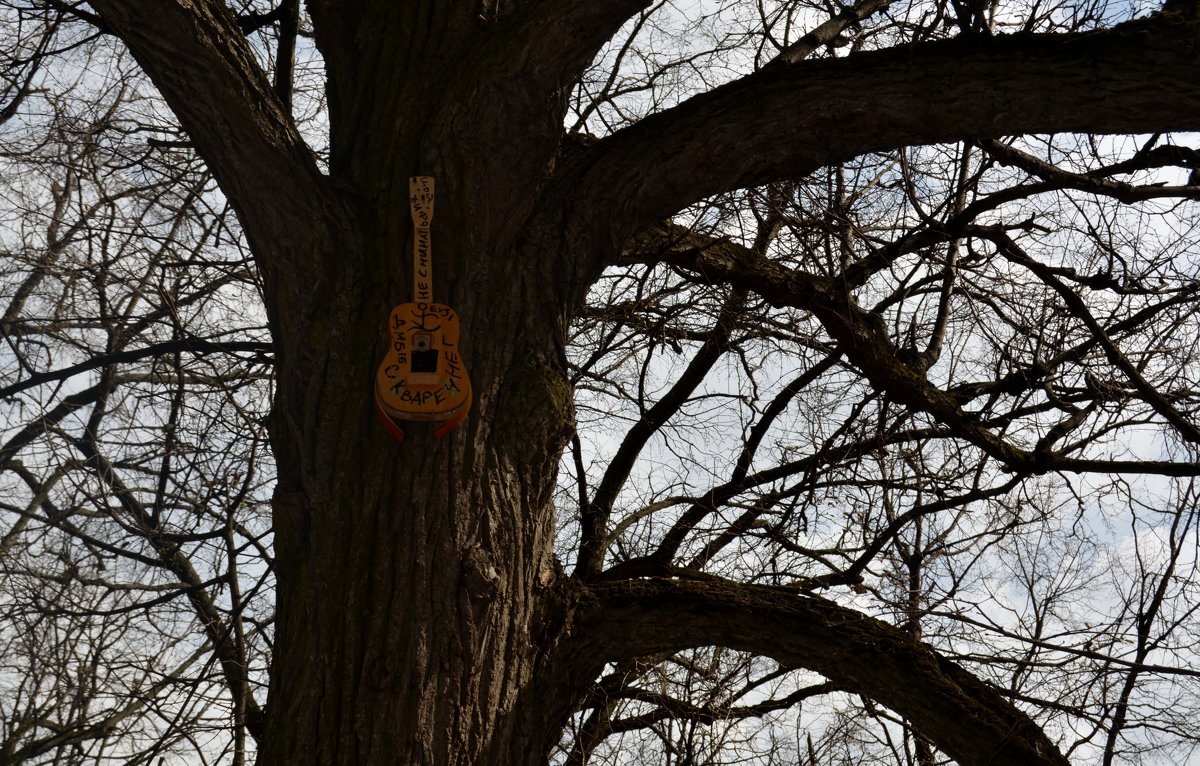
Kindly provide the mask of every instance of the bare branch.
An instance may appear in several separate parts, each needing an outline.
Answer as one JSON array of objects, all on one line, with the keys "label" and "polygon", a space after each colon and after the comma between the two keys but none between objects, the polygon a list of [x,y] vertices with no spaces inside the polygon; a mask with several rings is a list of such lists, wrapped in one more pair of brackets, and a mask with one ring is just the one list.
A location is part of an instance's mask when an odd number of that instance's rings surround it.
[{"label": "bare branch", "polygon": [[267,342],[243,341],[212,341],[196,338],[187,338],[114,353],[97,355],[83,362],[66,368],[33,374],[23,380],[0,389],[0,398],[10,397],[17,393],[46,383],[65,380],[81,373],[115,364],[121,364],[178,352],[190,352],[201,356],[216,353],[229,353],[246,352],[262,355],[270,352],[271,344]]},{"label": "bare branch", "polygon": [[[296,230],[311,230],[315,222],[328,219],[335,212],[345,214],[264,72],[259,68],[229,7],[215,0],[154,2],[142,0],[99,0],[92,4],[106,25],[119,35],[162,93],[239,214],[257,258],[263,259],[268,277],[296,266],[282,261],[313,253],[292,239]],[[263,187],[278,190],[270,195],[261,194]]]}]

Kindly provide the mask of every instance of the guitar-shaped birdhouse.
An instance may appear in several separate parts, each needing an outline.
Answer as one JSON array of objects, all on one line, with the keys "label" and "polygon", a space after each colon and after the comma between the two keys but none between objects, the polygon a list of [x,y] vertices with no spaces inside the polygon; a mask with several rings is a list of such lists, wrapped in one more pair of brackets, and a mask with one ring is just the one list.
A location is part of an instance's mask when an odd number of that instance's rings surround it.
[{"label": "guitar-shaped birdhouse", "polygon": [[443,437],[462,423],[471,407],[472,391],[467,372],[458,351],[460,324],[458,316],[449,306],[433,302],[433,281],[431,223],[434,212],[434,178],[420,175],[409,179],[411,211],[414,230],[413,283],[413,301],[393,307],[388,322],[390,347],[376,374],[374,396],[378,415],[393,437],[401,441],[405,436],[397,421],[433,421],[442,423],[434,432],[437,437]]}]

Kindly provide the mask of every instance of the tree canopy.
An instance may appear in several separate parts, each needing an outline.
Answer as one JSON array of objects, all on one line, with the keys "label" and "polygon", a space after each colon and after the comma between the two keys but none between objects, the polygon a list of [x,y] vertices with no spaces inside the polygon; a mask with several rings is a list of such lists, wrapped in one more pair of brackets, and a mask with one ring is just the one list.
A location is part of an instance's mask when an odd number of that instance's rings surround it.
[{"label": "tree canopy", "polygon": [[[1200,742],[1200,146],[1200,10],[1195,2],[832,0],[341,0],[0,0],[0,764],[671,764],[1185,764]],[[443,439],[414,422],[398,444],[374,415],[371,381],[388,347],[388,310],[411,298],[409,176],[438,179],[432,242],[438,299],[457,310],[475,401],[467,422]]]}]

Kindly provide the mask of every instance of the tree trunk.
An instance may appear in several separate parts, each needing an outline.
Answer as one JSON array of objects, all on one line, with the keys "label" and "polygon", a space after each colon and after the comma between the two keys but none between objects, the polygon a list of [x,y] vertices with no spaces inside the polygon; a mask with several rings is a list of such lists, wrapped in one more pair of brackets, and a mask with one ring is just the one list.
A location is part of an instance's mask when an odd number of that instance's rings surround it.
[{"label": "tree trunk", "polygon": [[377,421],[372,409],[373,376],[387,345],[385,322],[392,305],[409,299],[411,252],[406,175],[364,182],[389,197],[361,210],[362,257],[341,259],[333,273],[296,276],[310,290],[294,359],[281,358],[273,434],[280,479],[275,512],[278,624],[262,764],[543,764],[556,728],[515,726],[518,702],[538,670],[536,597],[553,578],[553,490],[558,461],[571,424],[571,396],[562,365],[563,322],[550,309],[560,305],[547,278],[558,243],[515,241],[511,218],[492,228],[476,219],[490,199],[509,199],[513,182],[508,173],[477,175],[468,169],[499,164],[497,156],[482,157],[474,145],[424,135],[418,140],[441,147],[436,163],[404,163],[412,172],[435,175],[438,191],[432,228],[436,300],[451,304],[463,322],[460,347],[474,390],[474,405],[466,422],[444,439],[435,439],[428,424],[405,424],[406,440],[397,445]]},{"label": "tree trunk", "polygon": [[[521,228],[556,150],[561,121],[544,114],[541,132],[519,116],[488,113],[495,100],[486,89],[465,83],[453,64],[479,21],[461,10],[414,10],[401,4],[374,4],[380,18],[356,18],[352,12],[312,2],[310,9],[324,33],[317,39],[329,62],[333,176],[355,192],[336,233],[297,239],[328,243],[342,252],[312,252],[309,272],[276,273],[267,288],[280,350],[272,439],[279,466],[274,518],[278,586],[275,652],[260,764],[543,764],[556,728],[516,726],[512,717],[538,666],[536,597],[552,580],[553,490],[559,457],[571,424],[571,397],[564,373],[561,287],[553,286],[559,243],[533,240]],[[432,226],[435,301],[451,304],[463,322],[460,349],[474,388],[474,404],[466,423],[442,440],[425,423],[406,424],[403,444],[393,442],[373,414],[372,385],[387,343],[385,323],[391,306],[410,299],[411,237],[407,177],[434,175],[438,194]],[[358,30],[379,27],[401,32],[364,49]]]},{"label": "tree trunk", "polygon": [[[570,398],[554,348],[558,330],[532,310],[540,297],[522,289],[540,284],[535,272],[490,282],[497,290],[474,292],[470,304],[455,304],[464,324],[463,355],[475,387],[475,406],[463,427],[438,441],[427,424],[406,424],[406,441],[396,445],[371,411],[373,375],[384,349],[388,298],[377,285],[346,268],[312,293],[335,297],[309,307],[307,341],[296,360],[282,358],[272,432],[279,468],[275,513],[278,618],[262,764],[452,764],[513,763],[544,761],[547,743],[508,741],[516,733],[497,731],[537,666],[537,647],[531,642],[536,596],[552,576],[553,482],[570,414]],[[434,223],[435,255],[442,212],[441,202]],[[482,755],[486,749],[499,749],[493,762]]]}]

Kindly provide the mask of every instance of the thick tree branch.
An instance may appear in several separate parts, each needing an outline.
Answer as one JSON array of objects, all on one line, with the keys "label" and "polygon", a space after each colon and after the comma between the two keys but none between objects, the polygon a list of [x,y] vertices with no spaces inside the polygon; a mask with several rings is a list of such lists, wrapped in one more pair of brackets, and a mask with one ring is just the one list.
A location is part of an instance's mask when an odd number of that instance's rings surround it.
[{"label": "thick tree branch", "polygon": [[585,169],[575,166],[569,183],[592,204],[579,207],[606,211],[595,234],[619,242],[703,198],[727,190],[805,174],[818,167],[901,146],[1032,133],[1083,131],[1107,134],[1200,129],[1200,81],[1194,76],[1200,63],[1200,22],[1168,13],[1098,32],[960,39],[856,54],[846,58],[789,64],[778,63],[650,117],[593,145]]},{"label": "thick tree branch", "polygon": [[91,3],[109,29],[118,35],[156,85],[232,203],[269,278],[282,271],[291,271],[295,264],[282,262],[313,250],[291,240],[298,231],[314,231],[314,225],[336,209],[331,189],[264,72],[257,64],[232,12],[225,3],[214,0],[97,0]]},{"label": "thick tree branch", "polygon": [[275,12],[279,14],[280,26],[273,85],[285,114],[291,115],[292,110],[293,80],[294,75],[296,43],[299,31],[300,0],[282,0]]},{"label": "thick tree branch", "polygon": [[571,638],[562,647],[569,662],[596,666],[633,656],[716,644],[771,657],[782,663],[819,672],[839,687],[863,694],[906,717],[939,748],[963,765],[1018,766],[1068,763],[1036,724],[992,689],[959,666],[943,658],[896,627],[827,600],[771,588],[714,580],[698,581],[649,579],[599,584],[579,592]]},{"label": "thick tree branch", "polygon": [[[650,4],[648,0],[532,0],[492,25],[487,25],[478,45],[469,50],[448,90],[472,94],[466,113],[459,102],[437,116],[435,123],[444,126],[457,142],[484,148],[474,168],[466,165],[448,170],[460,184],[473,177],[488,178],[489,191],[477,201],[476,227],[481,220],[495,220],[502,229],[497,241],[510,241],[519,235],[519,224],[528,214],[561,142],[569,92],[602,47],[628,19]],[[514,115],[527,115],[533,119],[519,119]]]},{"label": "thick tree branch", "polygon": [[498,67],[487,77],[498,82],[502,78],[516,78],[530,86],[531,91],[549,94],[565,94],[602,46],[610,40],[627,20],[649,5],[651,0],[535,0],[505,19],[490,44],[485,47],[483,55],[492,58]]}]

